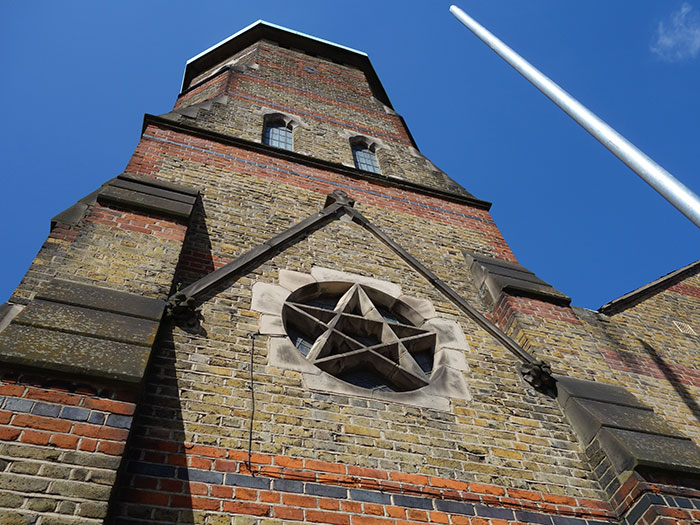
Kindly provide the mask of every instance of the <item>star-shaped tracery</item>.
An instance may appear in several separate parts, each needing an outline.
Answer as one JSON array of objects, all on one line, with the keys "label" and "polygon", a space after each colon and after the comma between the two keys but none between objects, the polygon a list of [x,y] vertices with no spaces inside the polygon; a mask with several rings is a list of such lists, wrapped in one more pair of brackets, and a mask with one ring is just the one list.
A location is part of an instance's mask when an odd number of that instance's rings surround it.
[{"label": "star-shaped tracery", "polygon": [[343,282],[317,283],[302,287],[289,296],[283,308],[283,316],[287,334],[300,352],[314,365],[344,381],[373,390],[392,391],[408,391],[427,386],[432,368],[436,337],[434,332],[417,327],[412,319],[420,318],[408,305],[380,291],[362,284]]}]

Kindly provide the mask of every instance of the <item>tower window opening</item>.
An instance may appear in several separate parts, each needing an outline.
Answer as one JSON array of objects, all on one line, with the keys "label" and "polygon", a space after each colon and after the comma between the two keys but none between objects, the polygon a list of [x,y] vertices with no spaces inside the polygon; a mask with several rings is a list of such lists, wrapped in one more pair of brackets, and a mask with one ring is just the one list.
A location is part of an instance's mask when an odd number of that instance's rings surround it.
[{"label": "tower window opening", "polygon": [[356,168],[366,171],[379,174],[381,173],[377,160],[376,155],[372,147],[363,142],[357,142],[352,144],[352,150],[354,161]]},{"label": "tower window opening", "polygon": [[293,151],[292,130],[290,125],[280,121],[266,123],[264,130],[263,137],[263,143],[278,148]]}]

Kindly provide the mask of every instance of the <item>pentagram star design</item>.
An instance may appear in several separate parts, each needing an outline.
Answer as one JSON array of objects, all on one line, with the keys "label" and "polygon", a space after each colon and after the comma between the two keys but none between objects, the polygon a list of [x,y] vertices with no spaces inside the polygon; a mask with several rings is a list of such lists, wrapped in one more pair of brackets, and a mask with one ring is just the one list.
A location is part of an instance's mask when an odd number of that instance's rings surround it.
[{"label": "pentagram star design", "polygon": [[358,283],[340,283],[334,283],[336,289],[320,291],[316,288],[291,295],[285,303],[283,313],[288,334],[299,351],[312,363],[329,374],[356,385],[375,390],[396,391],[414,390],[428,385],[432,364],[436,337],[434,332],[413,326],[407,319],[411,311],[409,306],[374,289]]}]

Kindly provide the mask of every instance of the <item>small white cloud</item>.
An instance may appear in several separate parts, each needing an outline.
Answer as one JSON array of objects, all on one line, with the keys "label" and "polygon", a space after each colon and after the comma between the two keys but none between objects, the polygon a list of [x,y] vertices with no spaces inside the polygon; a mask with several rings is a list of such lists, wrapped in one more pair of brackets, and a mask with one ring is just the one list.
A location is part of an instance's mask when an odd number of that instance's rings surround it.
[{"label": "small white cloud", "polygon": [[658,29],[650,49],[663,60],[669,62],[676,62],[694,58],[700,53],[700,16],[694,12],[692,6],[687,3],[683,3],[678,11],[672,13],[666,21],[659,22]]}]

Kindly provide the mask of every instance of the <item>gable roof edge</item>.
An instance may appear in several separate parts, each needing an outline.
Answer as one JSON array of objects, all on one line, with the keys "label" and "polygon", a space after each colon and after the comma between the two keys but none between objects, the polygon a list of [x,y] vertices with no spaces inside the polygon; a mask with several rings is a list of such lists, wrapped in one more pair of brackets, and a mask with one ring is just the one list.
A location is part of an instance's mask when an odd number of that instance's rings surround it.
[{"label": "gable roof edge", "polygon": [[667,274],[620,297],[610,301],[599,308],[597,312],[609,315],[614,315],[645,300],[649,297],[671,286],[681,280],[700,271],[700,259],[688,265]]}]

